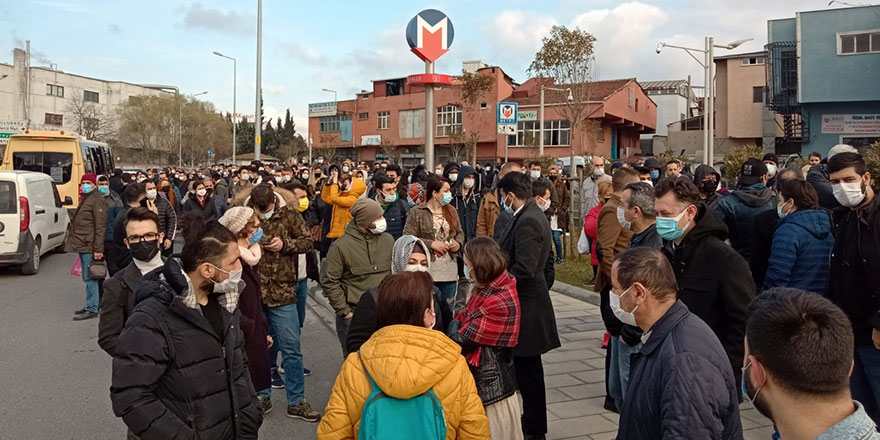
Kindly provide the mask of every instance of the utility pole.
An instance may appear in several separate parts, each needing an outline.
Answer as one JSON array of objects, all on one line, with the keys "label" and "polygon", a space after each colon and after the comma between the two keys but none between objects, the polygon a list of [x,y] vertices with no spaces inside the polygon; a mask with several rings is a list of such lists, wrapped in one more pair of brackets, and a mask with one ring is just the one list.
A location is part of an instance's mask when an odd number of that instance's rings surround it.
[{"label": "utility pole", "polygon": [[[434,164],[434,89],[433,84],[425,84],[425,120],[426,124],[425,141],[425,153],[426,169],[433,170]],[[425,73],[430,75],[434,73],[434,62],[430,61],[425,61]]]},{"label": "utility pole", "polygon": [[257,29],[257,44],[256,67],[256,96],[255,129],[254,160],[260,160],[261,156],[261,138],[262,126],[261,121],[262,117],[261,100],[261,60],[262,16],[262,0],[258,0]]}]

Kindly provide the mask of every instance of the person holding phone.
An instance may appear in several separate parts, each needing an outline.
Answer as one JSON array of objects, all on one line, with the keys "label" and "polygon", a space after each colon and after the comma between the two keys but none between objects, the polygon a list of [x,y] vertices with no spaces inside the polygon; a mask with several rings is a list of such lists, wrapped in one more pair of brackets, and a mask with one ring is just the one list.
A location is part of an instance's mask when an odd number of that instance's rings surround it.
[{"label": "person holding phone", "polygon": [[341,174],[336,170],[331,170],[329,180],[324,186],[321,195],[321,199],[326,203],[332,206],[332,212],[330,229],[327,234],[327,238],[332,239],[336,239],[342,236],[345,232],[345,227],[352,219],[352,215],[349,211],[354,205],[366,190],[366,185],[362,180],[353,178],[351,174],[344,172]]}]

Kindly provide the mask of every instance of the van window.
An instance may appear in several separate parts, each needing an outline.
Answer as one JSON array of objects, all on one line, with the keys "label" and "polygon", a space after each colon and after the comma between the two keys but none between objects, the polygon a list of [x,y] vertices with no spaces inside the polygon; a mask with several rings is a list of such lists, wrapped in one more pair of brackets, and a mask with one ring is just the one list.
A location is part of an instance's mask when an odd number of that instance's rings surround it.
[{"label": "van window", "polygon": [[54,200],[56,208],[62,208],[63,206],[56,184],[52,181],[52,188],[54,195]]},{"label": "van window", "polygon": [[15,214],[17,211],[17,200],[15,187],[15,183],[11,181],[0,181],[0,214]]},{"label": "van window", "polygon": [[55,183],[64,184],[70,181],[72,168],[73,155],[69,153],[43,152],[13,152],[13,169],[41,172],[50,176]]}]

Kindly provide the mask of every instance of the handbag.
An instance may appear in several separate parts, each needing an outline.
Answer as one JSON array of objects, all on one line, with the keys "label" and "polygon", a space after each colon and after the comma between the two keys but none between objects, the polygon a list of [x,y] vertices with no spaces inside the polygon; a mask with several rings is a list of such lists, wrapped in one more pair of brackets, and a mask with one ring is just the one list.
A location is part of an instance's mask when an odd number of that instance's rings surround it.
[{"label": "handbag", "polygon": [[90,279],[95,280],[102,280],[106,278],[107,274],[107,268],[106,264],[104,260],[94,260],[89,263],[88,270],[88,274]]}]

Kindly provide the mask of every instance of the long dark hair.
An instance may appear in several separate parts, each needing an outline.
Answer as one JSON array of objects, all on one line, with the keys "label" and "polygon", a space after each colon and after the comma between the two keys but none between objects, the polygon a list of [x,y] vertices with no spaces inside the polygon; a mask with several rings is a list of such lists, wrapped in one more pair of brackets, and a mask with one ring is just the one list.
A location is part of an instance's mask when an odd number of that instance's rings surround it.
[{"label": "long dark hair", "polygon": [[192,272],[202,263],[207,262],[219,266],[228,249],[228,245],[237,241],[235,235],[228,229],[215,220],[206,221],[202,215],[196,212],[188,212],[183,215],[180,220],[185,243],[181,255],[182,268],[184,272]]},{"label": "long dark hair", "polygon": [[[452,182],[443,176],[433,175],[428,178],[426,186],[426,202],[431,200],[434,194],[442,190],[444,184],[449,184],[451,192]],[[444,219],[449,223],[451,232],[460,229],[460,222],[456,209],[450,204],[442,206]]]}]

